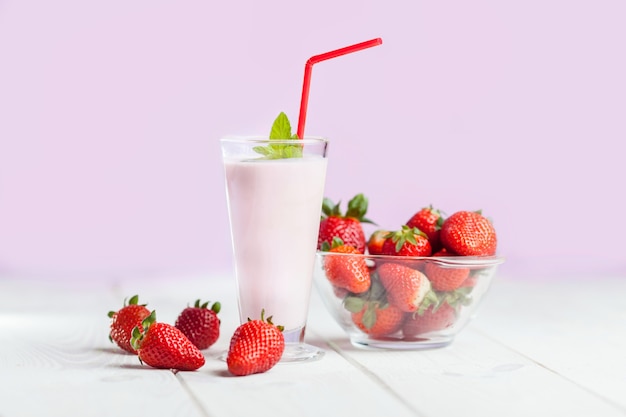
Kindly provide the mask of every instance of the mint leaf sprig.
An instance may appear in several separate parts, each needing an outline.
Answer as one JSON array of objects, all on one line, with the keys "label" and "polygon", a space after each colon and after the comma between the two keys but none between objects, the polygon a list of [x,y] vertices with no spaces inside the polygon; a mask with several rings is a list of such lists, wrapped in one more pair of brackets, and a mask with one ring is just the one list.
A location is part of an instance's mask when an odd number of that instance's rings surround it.
[{"label": "mint leaf sprig", "polygon": [[[253,147],[254,151],[264,156],[265,159],[275,159],[298,158],[303,157],[301,144],[271,144],[267,146],[261,146]],[[291,124],[287,116],[284,112],[281,112],[274,121],[270,132],[269,139],[272,140],[281,140],[298,139],[297,134],[292,134]]]}]

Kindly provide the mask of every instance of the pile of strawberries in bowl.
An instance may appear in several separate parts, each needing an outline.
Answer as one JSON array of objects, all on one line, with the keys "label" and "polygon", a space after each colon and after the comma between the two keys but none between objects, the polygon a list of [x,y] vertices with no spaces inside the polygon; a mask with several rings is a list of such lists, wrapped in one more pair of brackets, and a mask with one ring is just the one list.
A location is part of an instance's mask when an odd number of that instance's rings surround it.
[{"label": "pile of strawberries in bowl", "polygon": [[349,201],[346,213],[342,213],[339,205],[324,199],[314,274],[314,281],[325,305],[338,324],[345,330],[353,345],[395,349],[419,349],[447,346],[473,316],[480,301],[488,290],[496,269],[504,260],[496,255],[497,237],[493,223],[479,211],[459,211],[447,216],[441,211],[430,206],[421,208],[396,230],[376,230],[367,238],[361,224],[371,222],[365,216],[368,200],[360,193]]}]

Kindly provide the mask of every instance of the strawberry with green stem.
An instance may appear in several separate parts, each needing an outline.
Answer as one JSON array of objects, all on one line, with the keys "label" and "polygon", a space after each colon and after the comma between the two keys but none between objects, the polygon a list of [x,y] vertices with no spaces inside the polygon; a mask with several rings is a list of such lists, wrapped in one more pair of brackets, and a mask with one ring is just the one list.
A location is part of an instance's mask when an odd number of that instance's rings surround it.
[{"label": "strawberry with green stem", "polygon": [[322,250],[328,252],[324,258],[324,269],[326,277],[333,286],[337,288],[341,288],[353,293],[363,293],[369,289],[371,281],[369,270],[365,260],[359,251],[353,247],[345,244],[340,238],[335,237],[332,242],[332,246],[329,250],[327,241],[322,244]]},{"label": "strawberry with green stem", "polygon": [[156,317],[156,312],[152,311],[150,315],[142,322],[141,327],[135,327],[132,333],[131,344],[138,354],[140,362],[155,368],[188,371],[196,370],[204,365],[205,359],[199,349],[178,329],[170,324],[157,322]]},{"label": "strawberry with green stem", "polygon": [[382,254],[386,255],[401,256],[409,256],[426,257],[432,255],[432,248],[426,234],[417,228],[412,228],[405,225],[399,230],[391,232],[386,236],[386,239],[382,247]]},{"label": "strawberry with green stem", "polygon": [[383,247],[386,240],[390,232],[386,230],[381,229],[373,232],[370,236],[367,242],[367,250],[370,255],[378,255],[383,254]]},{"label": "strawberry with green stem", "polygon": [[441,248],[440,235],[441,226],[442,226],[445,218],[442,212],[431,205],[424,207],[416,213],[407,221],[406,225],[411,228],[416,228],[425,233],[432,247],[433,252],[437,251]]},{"label": "strawberry with green stem", "polygon": [[151,314],[145,304],[139,304],[138,299],[138,295],[134,295],[127,300],[125,300],[122,308],[116,312],[111,310],[107,316],[112,319],[110,327],[109,339],[116,344],[122,349],[130,353],[137,354],[136,350],[130,344],[133,329],[141,324],[144,319]]},{"label": "strawberry with green stem", "polygon": [[403,335],[409,338],[433,331],[442,330],[452,326],[457,321],[457,310],[446,302],[438,304],[434,304],[430,306],[422,312],[409,315],[403,324],[402,329]]},{"label": "strawberry with green stem", "polygon": [[404,317],[404,312],[388,302],[385,295],[386,291],[380,282],[373,280],[370,290],[366,293],[361,295],[350,295],[345,298],[343,304],[345,309],[351,313],[351,318],[354,324],[363,332],[373,337],[389,336],[395,333],[401,328]]},{"label": "strawberry with green stem", "polygon": [[231,339],[226,361],[229,372],[234,375],[241,376],[266,372],[277,364],[281,358],[285,348],[285,343],[283,333],[283,326],[277,326],[273,324],[271,316],[266,319],[264,310],[262,310],[260,320],[249,320],[238,327],[235,331]]},{"label": "strawberry with green stem", "polygon": [[470,304],[472,300],[469,294],[472,288],[459,288],[453,291],[443,292],[431,292],[435,295],[427,302],[423,303],[417,311],[408,315],[403,325],[402,331],[404,336],[409,338],[433,331],[443,330],[454,325],[458,319],[460,310],[462,306]]},{"label": "strawberry with green stem", "polygon": [[460,211],[454,213],[445,220],[442,226],[440,236],[443,247],[454,254],[464,256],[486,256],[495,255],[497,246],[497,238],[495,229],[491,221],[487,218],[483,216],[481,211]]},{"label": "strawberry with green stem", "polygon": [[[453,265],[443,264],[433,261],[427,261],[424,267],[424,272],[431,283],[433,288],[438,291],[452,291],[460,287],[467,279],[470,273],[470,268]],[[440,257],[451,256],[444,248],[442,250],[434,254],[433,257]]]},{"label": "strawberry with green stem", "polygon": [[323,242],[331,243],[334,237],[338,237],[347,245],[352,246],[357,249],[360,253],[365,253],[366,241],[362,223],[374,223],[365,217],[368,206],[368,199],[362,194],[358,194],[348,202],[348,207],[345,215],[341,212],[340,203],[334,204],[329,198],[324,198],[322,208],[322,216],[320,223],[318,238],[318,249],[321,250]]},{"label": "strawberry with green stem", "polygon": [[218,302],[213,303],[209,309],[209,302],[202,303],[198,298],[193,306],[189,306],[182,311],[175,322],[175,327],[179,329],[198,349],[202,350],[207,349],[211,346],[218,340],[220,333],[220,320],[217,315],[220,311],[222,305]]},{"label": "strawberry with green stem", "polygon": [[432,291],[430,282],[423,273],[415,269],[396,263],[384,263],[378,267],[377,272],[381,282],[387,292],[387,298],[389,302],[405,312],[412,312],[417,311],[424,302],[429,303],[433,302],[433,297],[436,297]]},{"label": "strawberry with green stem", "polygon": [[[369,302],[365,302],[361,300],[361,309],[355,312],[352,312],[351,317],[356,326],[365,333],[373,337],[389,336],[397,332],[402,326],[404,318],[404,313],[392,304],[381,305],[377,303]],[[356,309],[359,302],[350,307]]]}]

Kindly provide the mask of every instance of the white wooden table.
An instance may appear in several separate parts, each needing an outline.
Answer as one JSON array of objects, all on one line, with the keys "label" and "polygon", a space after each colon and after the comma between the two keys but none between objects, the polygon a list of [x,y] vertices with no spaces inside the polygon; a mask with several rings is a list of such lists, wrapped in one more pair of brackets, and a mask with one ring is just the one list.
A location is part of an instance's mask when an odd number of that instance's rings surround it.
[{"label": "white wooden table", "polygon": [[[44,416],[48,417],[153,415],[170,417],[179,416],[395,416],[626,416],[626,278],[592,277],[586,280],[529,280],[498,277],[480,309],[478,316],[448,348],[424,351],[372,351],[352,347],[340,328],[333,322],[314,292],[306,341],[324,348],[327,354],[319,361],[301,364],[281,364],[264,374],[232,378],[217,356],[224,351],[238,322],[234,284],[230,277],[161,277],[152,281],[144,277],[72,277],[24,278],[0,276],[0,417]],[[222,301],[222,334],[217,344],[205,352],[208,363],[197,372],[174,372],[141,366],[136,356],[125,354],[108,341],[109,310],[120,308],[124,298],[136,293],[156,311],[160,320],[172,323],[181,309],[197,298]]]}]

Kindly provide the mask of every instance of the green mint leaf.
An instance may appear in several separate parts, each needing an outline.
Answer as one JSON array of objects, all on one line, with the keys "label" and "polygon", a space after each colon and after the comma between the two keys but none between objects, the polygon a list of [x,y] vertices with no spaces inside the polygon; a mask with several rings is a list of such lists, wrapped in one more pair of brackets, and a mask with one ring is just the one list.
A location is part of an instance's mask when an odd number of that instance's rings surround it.
[{"label": "green mint leaf", "polygon": [[257,146],[253,148],[254,151],[263,155],[268,156],[270,155],[271,151],[269,147],[259,146]]},{"label": "green mint leaf", "polygon": [[284,112],[280,112],[280,113],[274,121],[271,130],[269,137],[271,139],[292,139],[291,125],[288,118]]},{"label": "green mint leaf", "polygon": [[[271,145],[254,147],[254,151],[264,156],[264,159],[275,159],[300,158],[303,156],[301,144],[273,144]],[[288,118],[284,112],[281,112],[274,121],[269,136],[270,140],[287,140],[298,139],[297,134],[291,134],[291,125]]]}]

